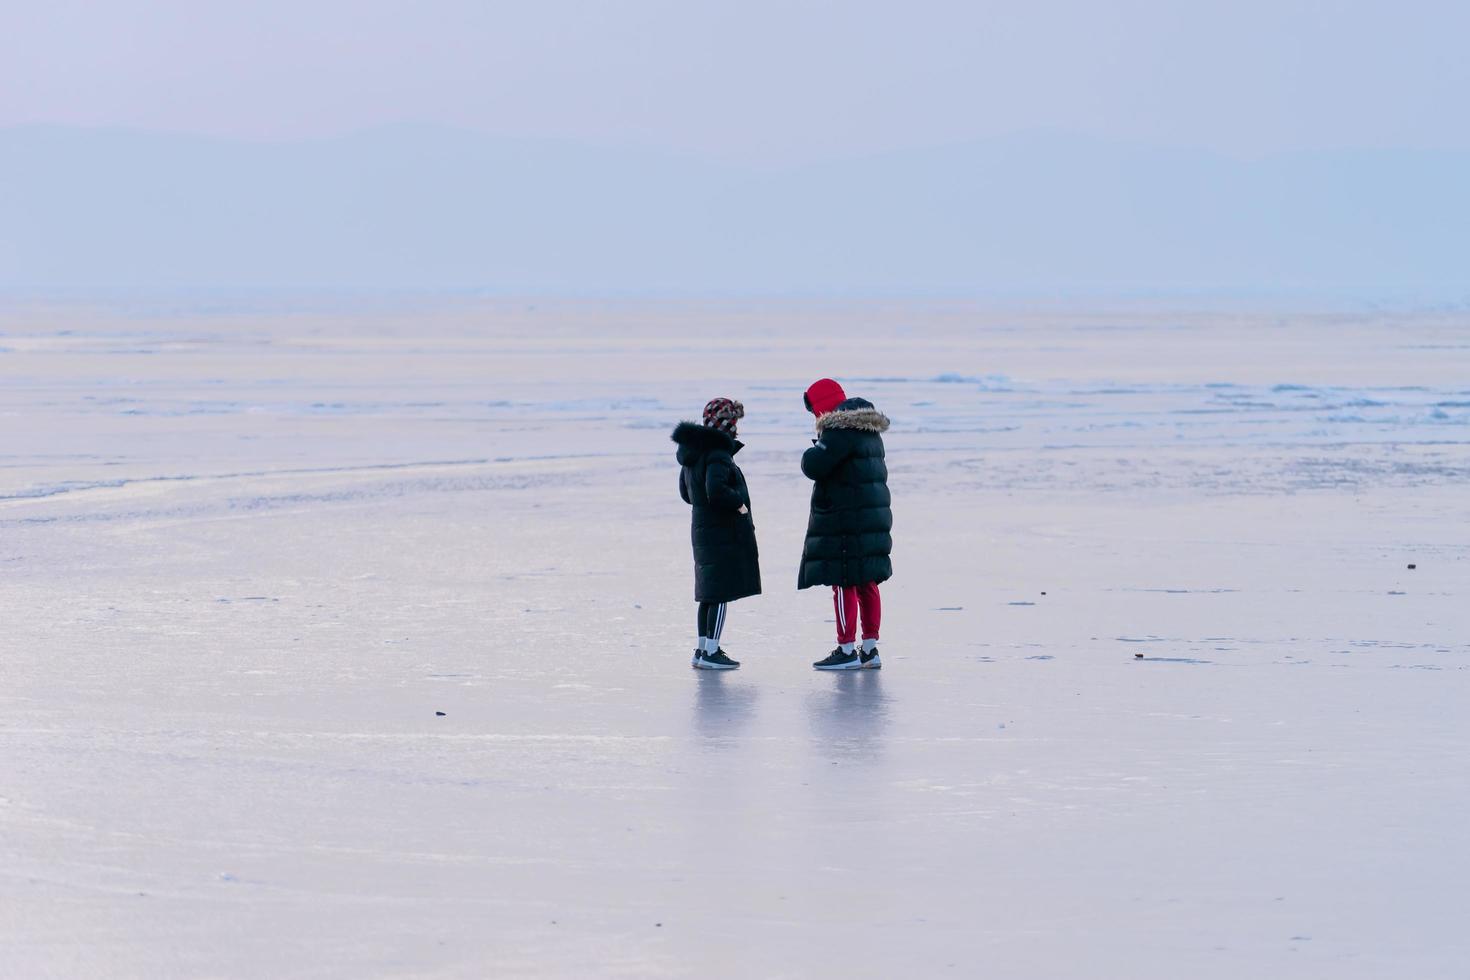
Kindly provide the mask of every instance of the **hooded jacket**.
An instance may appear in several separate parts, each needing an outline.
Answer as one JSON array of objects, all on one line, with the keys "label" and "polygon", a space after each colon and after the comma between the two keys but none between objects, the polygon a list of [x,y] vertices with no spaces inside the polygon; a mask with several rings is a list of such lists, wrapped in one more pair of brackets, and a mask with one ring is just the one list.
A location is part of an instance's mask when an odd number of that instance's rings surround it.
[{"label": "hooded jacket", "polygon": [[[882,434],[889,426],[889,420],[864,398],[848,398],[816,418],[817,441],[802,455],[802,472],[814,481],[808,525],[798,581],[800,589],[818,585],[853,586],[884,581],[891,577],[892,517]],[[807,403],[821,408],[823,392],[807,391]]]},{"label": "hooded jacket", "polygon": [[[692,506],[691,539],[695,566],[695,600],[705,602],[727,602],[761,593],[758,551],[749,494],[743,475],[733,458],[743,445],[723,431],[686,421],[678,424],[671,437],[678,446],[676,456],[680,465],[679,488],[681,498]],[[748,508],[746,515],[738,512],[742,505]]]}]

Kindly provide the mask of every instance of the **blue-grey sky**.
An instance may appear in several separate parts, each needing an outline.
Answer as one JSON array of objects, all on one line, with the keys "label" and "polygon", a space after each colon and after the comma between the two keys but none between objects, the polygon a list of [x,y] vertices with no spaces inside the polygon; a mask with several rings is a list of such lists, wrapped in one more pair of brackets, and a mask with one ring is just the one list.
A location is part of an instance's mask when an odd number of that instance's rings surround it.
[{"label": "blue-grey sky", "polygon": [[0,0],[0,287],[463,287],[515,292],[962,294],[1016,291],[1195,291],[1468,297],[1463,258],[1470,250],[1469,2],[1098,0],[738,0],[248,0]]},{"label": "blue-grey sky", "polygon": [[958,0],[516,0],[48,0],[5,4],[0,15],[0,126],[28,123],[120,127],[261,139],[331,136],[385,123],[422,122],[462,127],[497,137],[545,137],[691,153],[750,164],[774,165],[944,144],[1040,128],[1147,144],[1199,148],[1245,157],[1310,148],[1470,148],[1465,106],[1470,90],[1470,3],[1282,0]]}]

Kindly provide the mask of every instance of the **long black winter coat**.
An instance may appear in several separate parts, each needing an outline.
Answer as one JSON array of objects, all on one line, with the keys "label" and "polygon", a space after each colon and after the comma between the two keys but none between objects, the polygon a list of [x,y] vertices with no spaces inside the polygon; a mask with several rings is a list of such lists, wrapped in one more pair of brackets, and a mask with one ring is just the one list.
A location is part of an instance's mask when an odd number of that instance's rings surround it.
[{"label": "long black winter coat", "polygon": [[[671,436],[678,445],[677,458],[681,466],[679,485],[681,498],[692,505],[692,540],[695,569],[695,600],[705,602],[727,602],[761,593],[761,587],[757,544],[747,484],[733,458],[743,445],[721,430],[681,421]],[[747,514],[738,513],[742,504],[747,507]]]},{"label": "long black winter coat", "polygon": [[802,472],[814,481],[809,521],[798,581],[799,589],[820,585],[854,586],[891,578],[892,515],[882,435],[890,423],[869,401],[851,397],[817,420],[818,441],[802,455]]}]

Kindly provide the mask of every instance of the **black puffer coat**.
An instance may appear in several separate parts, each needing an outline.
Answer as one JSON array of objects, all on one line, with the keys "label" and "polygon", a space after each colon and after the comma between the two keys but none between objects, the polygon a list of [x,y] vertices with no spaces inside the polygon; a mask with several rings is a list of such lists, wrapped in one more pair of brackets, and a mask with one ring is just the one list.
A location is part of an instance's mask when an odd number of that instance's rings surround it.
[{"label": "black puffer coat", "polygon": [[752,513],[740,514],[738,509],[744,504],[749,512],[750,498],[745,480],[733,457],[743,445],[720,430],[690,422],[680,422],[671,437],[678,444],[677,459],[681,466],[679,485],[681,498],[692,505],[692,541],[695,566],[695,600],[706,602],[727,602],[761,593],[758,551]]},{"label": "black puffer coat", "polygon": [[809,521],[798,582],[799,589],[820,585],[854,586],[891,578],[892,516],[882,433],[888,429],[890,421],[865,399],[851,397],[817,419],[818,441],[802,455],[802,472],[814,481]]}]

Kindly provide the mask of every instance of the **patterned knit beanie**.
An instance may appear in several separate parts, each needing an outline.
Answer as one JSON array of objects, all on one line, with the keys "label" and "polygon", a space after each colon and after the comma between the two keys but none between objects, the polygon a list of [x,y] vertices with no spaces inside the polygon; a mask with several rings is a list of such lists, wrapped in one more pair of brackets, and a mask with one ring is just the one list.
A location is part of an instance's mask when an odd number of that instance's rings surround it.
[{"label": "patterned knit beanie", "polygon": [[721,397],[708,402],[703,411],[703,425],[717,429],[735,438],[737,427],[737,420],[743,417],[745,413],[743,405],[737,401]]}]

